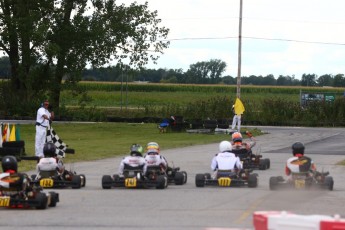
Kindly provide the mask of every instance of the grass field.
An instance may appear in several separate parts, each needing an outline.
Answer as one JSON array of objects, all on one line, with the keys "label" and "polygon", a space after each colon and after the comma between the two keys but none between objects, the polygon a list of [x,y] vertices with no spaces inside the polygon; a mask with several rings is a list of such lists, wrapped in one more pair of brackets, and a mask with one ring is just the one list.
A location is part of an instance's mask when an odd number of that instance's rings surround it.
[{"label": "grass field", "polygon": [[[158,132],[157,124],[111,123],[79,123],[57,124],[53,124],[53,128],[62,140],[71,148],[75,150],[75,154],[67,154],[65,162],[89,161],[117,156],[126,155],[129,153],[129,148],[131,144],[136,143],[140,144],[144,146],[149,142],[153,141],[158,142],[163,154],[165,149],[188,146],[199,144],[216,143],[225,140],[230,140],[230,136],[223,134],[191,134],[184,132],[168,132],[163,134]],[[20,125],[21,139],[25,141],[25,149],[28,155],[34,155],[34,150],[35,128],[33,125]],[[24,171],[35,168],[35,162],[31,161],[22,161],[19,165],[19,170]],[[255,135],[260,135],[260,130],[250,130]],[[214,151],[217,152],[216,148]]]}]

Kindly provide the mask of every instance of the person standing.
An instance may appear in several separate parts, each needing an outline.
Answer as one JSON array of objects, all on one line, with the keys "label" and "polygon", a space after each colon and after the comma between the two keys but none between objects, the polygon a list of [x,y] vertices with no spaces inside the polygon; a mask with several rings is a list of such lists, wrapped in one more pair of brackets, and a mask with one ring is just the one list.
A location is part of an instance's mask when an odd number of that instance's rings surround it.
[{"label": "person standing", "polygon": [[244,106],[242,102],[239,98],[236,98],[235,104],[232,106],[232,110],[234,114],[232,124],[232,130],[235,131],[236,123],[237,125],[237,132],[240,132],[241,124],[241,117],[245,110]]},{"label": "person standing", "polygon": [[48,109],[49,105],[49,101],[45,99],[42,106],[37,110],[36,123],[36,127],[35,146],[35,155],[38,157],[44,157],[43,149],[46,141],[47,128],[53,118],[52,114],[50,113]]}]

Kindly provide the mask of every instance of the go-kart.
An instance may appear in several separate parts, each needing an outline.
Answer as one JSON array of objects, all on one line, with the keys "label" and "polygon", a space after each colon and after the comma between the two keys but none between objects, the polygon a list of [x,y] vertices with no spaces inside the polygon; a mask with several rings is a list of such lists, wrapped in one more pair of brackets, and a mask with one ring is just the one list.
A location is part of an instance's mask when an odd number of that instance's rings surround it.
[{"label": "go-kart", "polygon": [[168,179],[168,183],[170,184],[181,185],[186,184],[187,180],[187,172],[185,171],[180,171],[180,168],[178,167],[168,167],[166,171],[166,172]]},{"label": "go-kart", "polygon": [[331,191],[333,190],[334,182],[333,177],[329,176],[329,172],[320,172],[312,170],[311,171],[302,173],[292,173],[291,178],[290,178],[286,180],[281,176],[270,177],[269,184],[270,190],[275,190],[287,188],[300,190],[307,189],[317,188],[322,189],[327,189]]},{"label": "go-kart", "polygon": [[212,186],[227,187],[241,187],[246,186],[252,188],[257,187],[258,183],[258,174],[255,173],[251,174],[252,170],[247,169],[243,169],[238,172],[234,171],[226,170],[218,170],[215,176],[216,177],[211,177],[211,174],[209,173],[200,174],[196,174],[195,181],[196,187]]},{"label": "go-kart", "polygon": [[239,157],[243,164],[243,168],[246,169],[254,169],[265,170],[270,168],[270,160],[269,158],[265,158],[263,159],[261,154],[254,154],[253,155],[252,150],[242,149],[236,150],[238,149],[233,149],[232,151],[235,155]]},{"label": "go-kart", "polygon": [[111,187],[140,188],[150,188],[163,189],[167,188],[168,184],[168,178],[164,171],[163,174],[160,166],[154,166],[148,167],[145,175],[142,167],[132,167],[128,165],[125,165],[123,175],[114,174],[113,176],[107,175],[103,175],[102,180],[102,189],[110,189]]},{"label": "go-kart", "polygon": [[[41,171],[37,174],[34,174],[30,176],[31,180],[31,184],[38,186],[40,186],[43,188],[67,188],[71,187],[73,189],[78,189],[82,187],[85,187],[86,183],[86,178],[84,174],[77,174],[75,171],[71,170],[66,170],[65,169],[63,173],[58,172],[57,168],[56,170],[46,171]],[[30,156],[28,157],[23,157],[19,160],[32,160],[39,161],[39,158],[36,156]]]},{"label": "go-kart", "polygon": [[[49,192],[47,193],[43,192],[41,187],[32,185],[28,182],[27,187],[23,190],[21,185],[17,188],[11,188],[0,187],[0,207],[15,208],[22,208],[27,209],[32,208],[41,209],[45,209],[48,207],[55,207],[59,199],[59,194],[55,192]],[[10,176],[6,176],[2,177],[3,183],[12,183],[9,181],[17,180],[22,176],[12,175]],[[30,180],[26,175],[28,181]],[[23,176],[25,174],[20,174]]]},{"label": "go-kart", "polygon": [[31,183],[35,185],[38,185],[44,188],[67,188],[78,189],[82,187],[85,187],[86,183],[86,178],[84,174],[79,175],[75,173],[77,172],[66,170],[65,169],[63,173],[59,173],[56,169],[52,171],[40,171],[37,175],[35,174],[31,175]]}]

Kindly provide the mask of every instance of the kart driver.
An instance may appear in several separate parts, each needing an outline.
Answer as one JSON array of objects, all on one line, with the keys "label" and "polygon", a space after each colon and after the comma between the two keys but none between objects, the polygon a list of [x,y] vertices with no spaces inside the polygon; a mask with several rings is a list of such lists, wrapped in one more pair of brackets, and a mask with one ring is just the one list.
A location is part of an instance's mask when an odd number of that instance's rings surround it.
[{"label": "kart driver", "polygon": [[168,164],[165,158],[161,155],[159,155],[160,151],[160,147],[159,147],[158,143],[154,142],[149,142],[147,145],[146,149],[147,149],[146,155],[144,157],[146,161],[148,166],[161,166],[161,168],[165,171],[167,170],[168,166]]},{"label": "kart driver", "polygon": [[18,167],[17,160],[14,156],[6,156],[2,158],[2,165],[3,173],[0,174],[0,195],[3,195],[8,196],[20,194],[25,195],[25,191],[27,191],[30,187],[30,180],[26,173],[18,173],[17,170]]},{"label": "kart driver", "polygon": [[147,165],[145,158],[142,156],[143,148],[141,145],[137,144],[133,144],[130,148],[130,155],[123,158],[120,164],[119,170],[119,174],[120,176],[124,176],[123,174],[125,168],[143,170],[143,175],[147,174],[146,173]]},{"label": "kart driver", "polygon": [[316,167],[311,158],[304,156],[304,152],[305,148],[304,144],[300,142],[296,142],[292,145],[292,149],[293,157],[292,157],[288,159],[286,164],[285,171],[286,175],[289,176],[292,174],[305,173],[308,175],[308,173],[312,171],[316,171]]},{"label": "kart driver", "polygon": [[[252,149],[256,144],[256,140],[253,136],[249,131],[246,131],[247,136],[250,138],[250,142],[243,142],[242,134],[239,132],[234,132],[232,135],[232,152],[234,153],[241,158],[252,157]],[[248,155],[249,153],[250,155],[250,156]]]},{"label": "kart driver", "polygon": [[239,158],[235,154],[231,152],[232,150],[232,144],[228,141],[221,141],[219,145],[219,150],[220,152],[213,157],[211,165],[211,169],[216,172],[217,175],[223,171],[226,172],[235,172],[242,169],[243,167],[241,162]]},{"label": "kart driver", "polygon": [[40,159],[38,164],[37,164],[36,168],[38,172],[43,171],[52,171],[56,170],[61,174],[63,174],[65,170],[62,160],[58,159],[56,152],[56,147],[53,143],[49,142],[47,143],[45,143],[43,150],[44,157]]}]

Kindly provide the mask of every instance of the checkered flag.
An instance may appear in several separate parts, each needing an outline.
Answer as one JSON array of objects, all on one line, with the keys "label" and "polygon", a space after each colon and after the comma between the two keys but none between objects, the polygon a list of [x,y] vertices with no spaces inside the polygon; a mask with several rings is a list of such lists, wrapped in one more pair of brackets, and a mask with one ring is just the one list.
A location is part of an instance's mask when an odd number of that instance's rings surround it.
[{"label": "checkered flag", "polygon": [[56,147],[56,153],[58,157],[65,157],[65,152],[67,148],[67,146],[59,137],[51,126],[52,125],[48,125],[46,140],[46,142],[52,142]]}]

